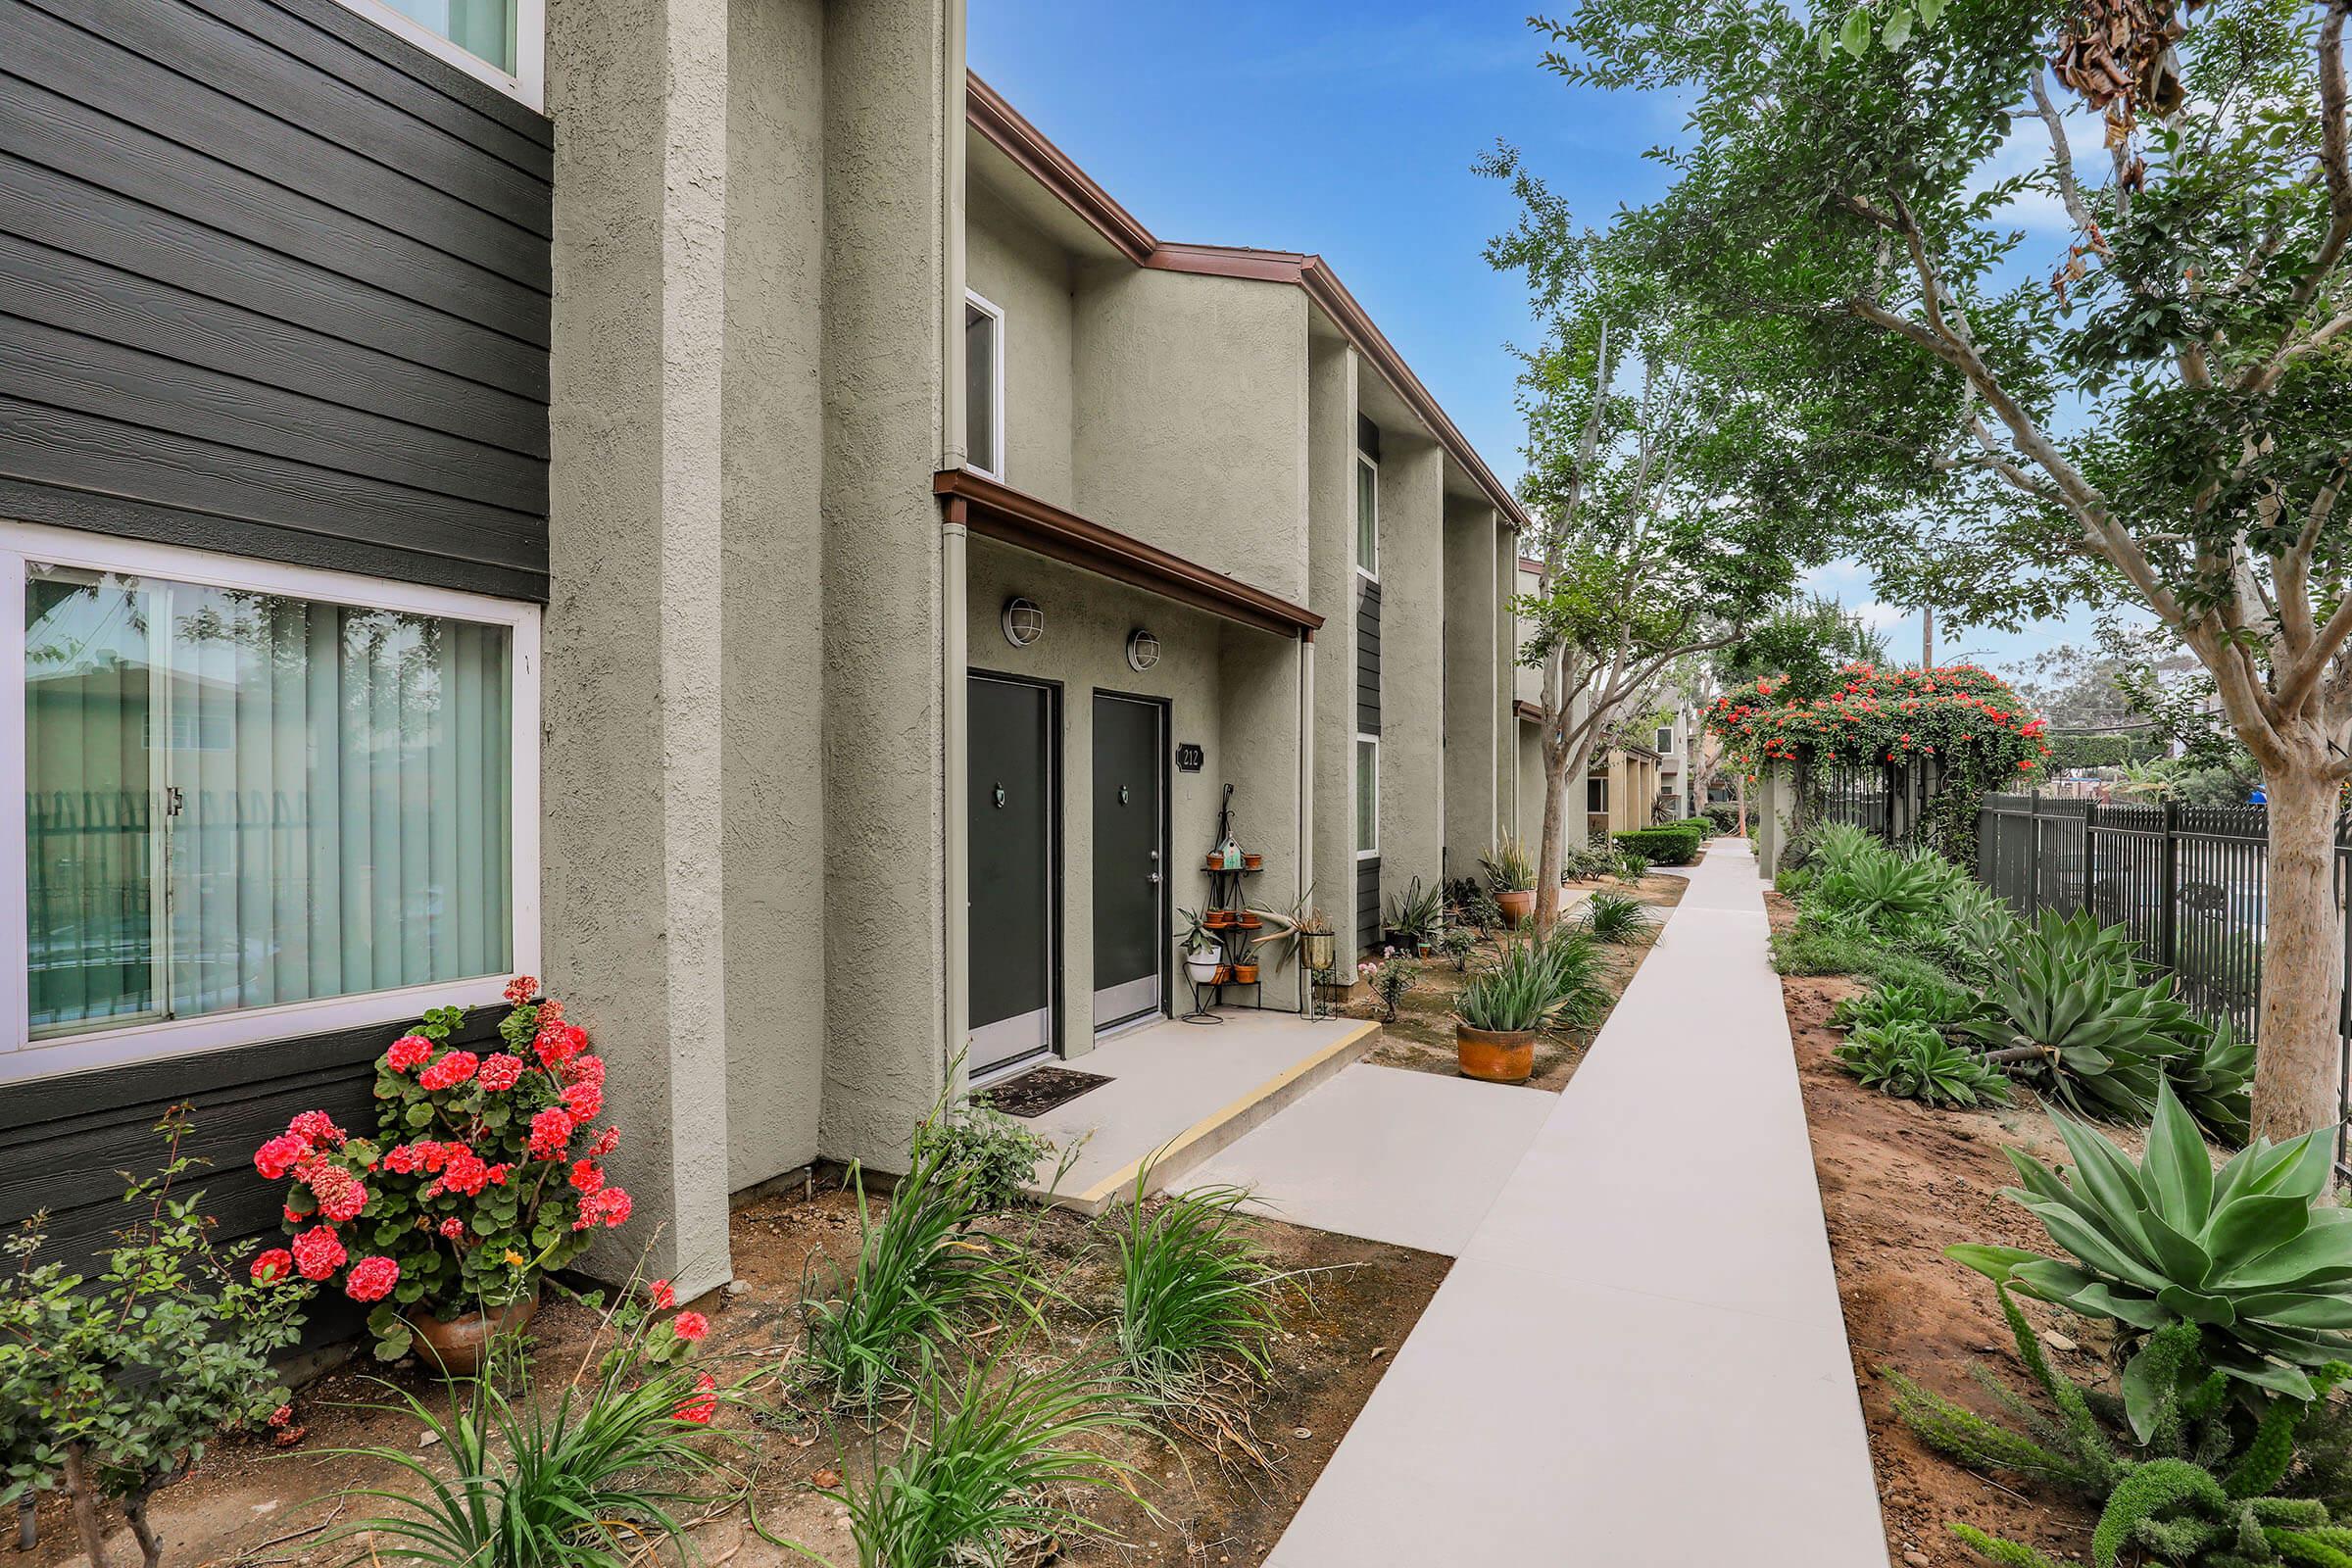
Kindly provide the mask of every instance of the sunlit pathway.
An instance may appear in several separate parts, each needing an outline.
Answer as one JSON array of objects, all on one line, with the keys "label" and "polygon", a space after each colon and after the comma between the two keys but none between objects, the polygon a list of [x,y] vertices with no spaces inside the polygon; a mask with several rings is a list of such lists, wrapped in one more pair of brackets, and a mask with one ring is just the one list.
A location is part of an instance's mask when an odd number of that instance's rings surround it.
[{"label": "sunlit pathway", "polygon": [[1767,925],[1749,845],[1718,838],[1660,940],[1268,1561],[1275,1568],[1420,1568],[1439,1563],[1661,1568],[1667,1565],[1883,1565],[1886,1551],[1779,988],[1767,958]]}]

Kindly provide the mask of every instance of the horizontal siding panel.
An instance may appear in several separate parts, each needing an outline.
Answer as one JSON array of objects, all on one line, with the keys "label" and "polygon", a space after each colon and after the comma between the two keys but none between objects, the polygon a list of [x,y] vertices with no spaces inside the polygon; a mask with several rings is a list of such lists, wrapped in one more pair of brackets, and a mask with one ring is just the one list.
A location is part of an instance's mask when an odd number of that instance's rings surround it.
[{"label": "horizontal siding panel", "polygon": [[305,396],[472,439],[540,461],[549,455],[545,404],[330,337],[297,325],[0,234],[0,312],[196,366],[233,367],[245,378],[267,381]]},{"label": "horizontal siding panel", "polygon": [[[552,288],[552,260],[546,237],[550,203],[547,185],[516,192],[514,215],[532,214],[526,220],[488,211],[263,111],[251,103],[91,32],[75,28],[22,0],[0,0],[0,32],[10,43],[0,68],[124,122],[135,123],[287,188],[333,201],[347,211],[402,232],[428,237],[438,247],[544,292]],[[148,0],[125,15],[183,10],[185,0]],[[277,57],[287,74],[303,74],[295,63]]]},{"label": "horizontal siding panel", "polygon": [[552,123],[541,114],[503,91],[401,38],[335,0],[274,0],[280,9],[360,51],[420,81],[463,108],[552,149]]},{"label": "horizontal siding panel", "polygon": [[[479,151],[435,123],[365,93],[319,67],[314,50],[292,57],[186,3],[121,5],[105,0],[29,0],[42,11],[194,79],[217,85],[283,124],[336,145],[425,187],[547,237],[553,230],[537,201],[548,180]],[[318,45],[332,51],[344,46],[314,32]]]},{"label": "horizontal siding panel", "polygon": [[382,481],[523,514],[512,527],[529,533],[529,516],[546,511],[548,486],[545,464],[514,464],[510,456],[472,442],[362,412],[324,405],[267,383],[249,381],[0,315],[0,385],[24,390],[44,405],[157,428],[173,428],[189,437],[342,472],[363,484]]},{"label": "horizontal siding panel", "polygon": [[[475,100],[461,102],[371,49],[357,46],[353,32],[318,25],[323,19],[316,9],[302,16],[271,0],[190,0],[196,9],[391,107],[417,122],[428,124],[543,184],[553,179],[552,137],[543,118],[525,113],[510,118],[494,118],[473,108]],[[425,52],[354,16],[353,21],[411,54],[432,60]],[[69,0],[74,9],[88,11],[105,0]],[[435,61],[449,77],[473,81],[444,62]],[[487,95],[512,104],[512,99],[484,84]],[[342,16],[352,16],[348,8],[334,7]]]},{"label": "horizontal siding panel", "polygon": [[501,567],[405,549],[397,544],[289,529],[244,517],[218,515],[146,503],[131,497],[0,476],[0,517],[203,550],[543,603],[548,598],[548,575],[542,563],[526,567]]},{"label": "horizontal siding panel", "polygon": [[544,535],[528,516],[381,484],[361,484],[323,469],[228,450],[175,435],[0,396],[0,474],[49,485],[91,483],[158,505],[219,514],[270,517],[272,524],[329,536],[351,534],[398,540],[406,547],[498,566],[528,567],[544,560]]},{"label": "horizontal siding panel", "polygon": [[[548,394],[548,300],[543,294],[348,217],[320,202],[303,202],[245,174],[156,139],[103,139],[113,122],[11,77],[0,77],[0,170],[5,178],[0,226],[31,240],[299,322],[404,359],[464,365],[467,376],[542,401]],[[458,287],[429,287],[444,276]]]}]

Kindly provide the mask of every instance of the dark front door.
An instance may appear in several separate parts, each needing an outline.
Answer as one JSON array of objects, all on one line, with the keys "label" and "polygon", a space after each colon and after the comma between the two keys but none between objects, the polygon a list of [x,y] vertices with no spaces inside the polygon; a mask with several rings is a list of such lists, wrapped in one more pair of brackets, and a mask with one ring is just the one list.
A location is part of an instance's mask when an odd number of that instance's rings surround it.
[{"label": "dark front door", "polygon": [[1051,1050],[1054,1036],[1054,945],[1056,839],[1056,693],[1048,687],[973,674],[968,681],[968,1021],[972,1035],[966,1069],[973,1075]]},{"label": "dark front door", "polygon": [[1161,1009],[1163,992],[1162,971],[1167,946],[1163,776],[1165,710],[1160,703],[1098,693],[1093,702],[1093,796],[1094,1021],[1097,1032]]}]

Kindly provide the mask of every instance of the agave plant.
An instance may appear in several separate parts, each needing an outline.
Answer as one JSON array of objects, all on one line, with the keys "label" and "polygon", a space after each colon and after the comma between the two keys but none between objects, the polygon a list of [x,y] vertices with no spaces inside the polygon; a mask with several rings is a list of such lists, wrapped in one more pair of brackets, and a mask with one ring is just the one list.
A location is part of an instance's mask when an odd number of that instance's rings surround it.
[{"label": "agave plant", "polygon": [[2226,1019],[2215,1022],[2178,1054],[2167,1059],[2164,1073],[2193,1117],[2210,1132],[2232,1146],[2243,1146],[2250,1131],[2250,1087],[2255,1068],[2254,1042],[2238,1039]]},{"label": "agave plant", "polygon": [[1889,853],[1882,843],[1865,829],[1850,823],[1833,822],[1822,824],[1813,836],[1809,847],[1812,858],[1820,859],[1824,873],[1845,869],[1865,858],[1886,857]]},{"label": "agave plant", "polygon": [[1833,1007],[1832,1025],[1850,1031],[1861,1027],[1915,1022],[1940,1029],[1957,1027],[1975,1019],[1981,1009],[1976,1000],[1956,985],[1925,979],[1890,983],[1842,999]]},{"label": "agave plant", "polygon": [[2025,927],[2004,951],[1988,993],[1992,1015],[1968,1026],[1969,1032],[1989,1046],[1988,1060],[2019,1069],[2049,1089],[2067,1107],[2082,1115],[2136,1122],[2148,1117],[2168,1062],[2197,1037],[2201,1027],[2190,1010],[2172,997],[2170,980],[2141,985],[2121,928],[2100,928],[2086,913],[2065,918],[2049,912],[2036,925]]},{"label": "agave plant", "polygon": [[1896,1098],[1917,1100],[1929,1105],[1970,1107],[2007,1102],[2010,1089],[2005,1075],[1978,1054],[1950,1043],[1934,1026],[1916,1019],[1858,1027],[1837,1051],[1838,1061],[1868,1087]]},{"label": "agave plant", "polygon": [[2132,1430],[2144,1443],[2156,1421],[2162,1361],[2149,1356],[2155,1337],[2175,1323],[2196,1323],[2204,1361],[2232,1380],[2307,1402],[2315,1396],[2312,1372],[2352,1356],[2352,1210],[2321,1204],[2332,1173],[2332,1129],[2320,1129],[2278,1147],[2259,1138],[2216,1171],[2190,1115],[2168,1085],[2159,1082],[2145,1158],[2136,1164],[2098,1132],[2062,1114],[2052,1114],[2076,1165],[2072,1182],[2016,1149],[2006,1151],[2025,1186],[2005,1192],[2038,1219],[2066,1258],[2004,1247],[1963,1245],[1946,1254],[2027,1295],[2118,1324],[2125,1408]]},{"label": "agave plant", "polygon": [[1857,857],[1826,873],[1819,884],[1817,896],[1828,906],[1849,912],[1869,925],[1933,913],[1940,908],[1949,879],[1934,857],[1896,856],[1883,852]]}]

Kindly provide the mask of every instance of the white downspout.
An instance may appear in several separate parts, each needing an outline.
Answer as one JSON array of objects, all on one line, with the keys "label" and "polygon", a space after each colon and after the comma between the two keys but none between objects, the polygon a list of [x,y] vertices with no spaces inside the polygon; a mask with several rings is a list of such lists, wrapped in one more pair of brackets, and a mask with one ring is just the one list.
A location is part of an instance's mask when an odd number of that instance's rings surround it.
[{"label": "white downspout", "polygon": [[[1298,899],[1304,901],[1312,887],[1314,828],[1313,757],[1314,714],[1314,646],[1311,632],[1302,632],[1298,639]],[[1299,1011],[1309,1011],[1308,980],[1303,944],[1299,946]]]},{"label": "white downspout", "polygon": [[[942,927],[943,1041],[951,1094],[961,1095],[966,1080],[962,1059],[968,1043],[968,896],[967,534],[959,505],[943,523],[941,544],[942,685],[944,905]],[[945,285],[940,303],[946,373],[941,391],[942,467],[960,468],[966,460],[963,440],[965,368],[963,316],[966,279],[965,156],[966,92],[964,5],[952,0],[945,8],[942,129],[942,210]]]}]

